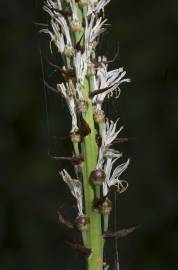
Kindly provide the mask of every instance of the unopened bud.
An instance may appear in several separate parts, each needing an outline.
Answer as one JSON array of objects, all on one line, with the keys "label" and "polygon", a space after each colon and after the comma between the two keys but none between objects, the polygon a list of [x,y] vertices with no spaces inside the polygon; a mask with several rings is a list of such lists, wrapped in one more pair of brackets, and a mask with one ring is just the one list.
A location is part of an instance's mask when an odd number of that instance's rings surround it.
[{"label": "unopened bud", "polygon": [[105,172],[103,170],[97,169],[91,172],[91,179],[94,185],[100,185],[98,186],[102,185],[106,177]]},{"label": "unopened bud", "polygon": [[112,209],[112,203],[107,197],[104,202],[100,205],[99,205],[98,209],[99,207],[99,212],[104,215],[109,215]]},{"label": "unopened bud", "polygon": [[88,217],[85,215],[81,215],[83,216],[78,216],[75,221],[76,226],[79,231],[84,231],[88,230],[88,226],[90,222]]}]

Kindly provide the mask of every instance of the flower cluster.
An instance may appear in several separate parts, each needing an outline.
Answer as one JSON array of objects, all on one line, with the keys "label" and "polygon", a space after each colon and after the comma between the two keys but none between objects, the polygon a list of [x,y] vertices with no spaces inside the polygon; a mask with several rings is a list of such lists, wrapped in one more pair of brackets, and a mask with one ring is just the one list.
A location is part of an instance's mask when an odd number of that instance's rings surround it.
[{"label": "flower cluster", "polygon": [[116,131],[118,119],[115,123],[111,120],[110,122],[107,118],[106,121],[101,124],[100,125],[100,135],[102,139],[101,148],[100,146],[99,153],[97,167],[97,169],[104,170],[106,176],[103,185],[103,194],[105,197],[108,193],[108,189],[112,186],[116,186],[119,193],[121,193],[125,191],[128,186],[128,183],[124,180],[120,180],[119,178],[120,176],[125,170],[128,166],[130,161],[129,159],[124,163],[119,165],[112,171],[112,169],[115,163],[118,159],[122,157],[122,153],[116,150],[110,148],[110,147],[114,141],[118,136],[118,135],[123,129],[123,127],[119,127],[121,128],[117,130]]},{"label": "flower cluster", "polygon": [[[89,97],[86,97],[85,88],[85,82],[88,81],[90,86],[91,101],[93,108],[95,121],[98,125],[98,132],[101,138],[101,145],[98,152],[98,161],[95,169],[103,170],[106,176],[103,185],[103,195],[106,196],[110,187],[116,185],[118,192],[124,192],[128,185],[127,182],[119,179],[120,176],[129,164],[129,160],[126,162],[113,168],[118,160],[123,155],[110,147],[121,131],[123,127],[117,130],[117,125],[118,119],[115,123],[105,118],[105,114],[102,108],[103,103],[106,97],[110,97],[115,93],[114,97],[118,98],[120,93],[120,85],[125,82],[130,82],[130,79],[125,78],[126,73],[122,67],[114,70],[108,70],[108,63],[106,57],[100,57],[97,59],[95,55],[95,50],[98,44],[100,35],[105,31],[105,26],[107,19],[103,19],[103,14],[105,6],[111,1],[109,0],[46,0],[43,9],[50,15],[50,24],[49,28],[40,31],[49,35],[50,39],[50,45],[51,53],[53,53],[53,45],[55,45],[63,60],[64,65],[62,69],[65,75],[65,82],[57,84],[57,91],[60,92],[65,99],[72,119],[71,135],[76,135],[80,133],[79,126],[79,115],[87,113],[87,105]],[[79,215],[83,215],[83,196],[82,179],[73,180],[64,169],[60,174],[69,187],[71,192],[77,201]],[[78,142],[81,141],[79,136]]]}]

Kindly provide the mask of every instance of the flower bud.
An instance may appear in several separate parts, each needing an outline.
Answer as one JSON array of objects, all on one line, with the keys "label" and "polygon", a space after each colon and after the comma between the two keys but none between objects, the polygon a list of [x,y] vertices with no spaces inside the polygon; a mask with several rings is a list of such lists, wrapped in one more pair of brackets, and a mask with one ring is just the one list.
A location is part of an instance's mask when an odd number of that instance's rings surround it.
[{"label": "flower bud", "polygon": [[81,113],[85,113],[87,111],[88,107],[87,102],[83,100],[78,100],[77,103],[77,111]]},{"label": "flower bud", "polygon": [[80,134],[76,132],[73,132],[70,134],[71,140],[73,143],[79,143],[81,140],[81,135]]},{"label": "flower bud", "polygon": [[112,209],[112,203],[107,197],[104,202],[97,208],[99,208],[99,212],[104,215],[109,215]]},{"label": "flower bud", "polygon": [[92,182],[94,185],[98,185],[98,186],[102,185],[106,177],[105,172],[103,170],[97,169],[91,172],[91,178]]},{"label": "flower bud", "polygon": [[95,122],[99,124],[104,122],[105,118],[105,115],[103,110],[101,110],[96,112],[95,111],[94,118]]},{"label": "flower bud", "polygon": [[75,221],[76,226],[78,230],[83,232],[84,231],[88,230],[88,226],[90,222],[88,217],[85,215],[80,215],[82,216],[78,216]]}]

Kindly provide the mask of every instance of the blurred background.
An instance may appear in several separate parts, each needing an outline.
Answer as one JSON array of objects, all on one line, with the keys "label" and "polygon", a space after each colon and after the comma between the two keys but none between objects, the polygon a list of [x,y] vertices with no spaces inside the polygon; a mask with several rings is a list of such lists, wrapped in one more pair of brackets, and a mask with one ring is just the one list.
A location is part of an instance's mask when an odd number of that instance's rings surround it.
[{"label": "blurred background", "polygon": [[[32,269],[55,270],[60,269],[67,270],[84,269],[84,260],[64,243],[66,239],[74,242],[80,240],[79,235],[75,235],[64,227],[58,224],[57,210],[72,220],[75,215],[74,202],[69,194],[69,190],[60,179],[58,172],[63,167],[71,169],[71,164],[53,161],[48,156],[48,152],[58,155],[71,155],[71,146],[66,137],[70,129],[69,116],[63,100],[43,88],[43,77],[49,84],[54,85],[60,79],[60,75],[47,64],[47,59],[60,66],[61,62],[57,55],[51,56],[49,50],[49,38],[38,34],[40,27],[35,26],[32,21],[46,22],[46,16],[41,10],[43,1],[1,0],[0,5],[0,26],[1,34],[0,57],[1,61],[0,74],[0,169],[0,270]],[[167,1],[163,0],[152,1],[128,0],[122,1],[112,0],[107,9],[106,15],[111,23],[109,30],[103,37],[103,44],[98,51],[105,54],[108,58],[112,58],[117,50],[119,41],[119,55],[112,67],[124,66],[133,83],[123,86],[120,99],[105,104],[106,114],[114,119],[120,116],[120,121],[125,127],[122,135],[130,138],[127,144],[119,146],[124,153],[124,161],[129,156],[132,162],[127,172],[124,176],[129,182],[129,188],[127,192],[117,197],[116,218],[118,229],[127,228],[131,226],[139,225],[138,229],[126,238],[118,240],[118,247],[120,266],[120,270],[167,270],[176,269],[178,252],[178,132],[178,52],[178,2],[174,0]],[[115,252],[114,245],[111,241],[107,243],[106,258],[111,265],[114,260]],[[112,231],[115,222],[110,222]],[[114,214],[110,219],[114,221]]]}]

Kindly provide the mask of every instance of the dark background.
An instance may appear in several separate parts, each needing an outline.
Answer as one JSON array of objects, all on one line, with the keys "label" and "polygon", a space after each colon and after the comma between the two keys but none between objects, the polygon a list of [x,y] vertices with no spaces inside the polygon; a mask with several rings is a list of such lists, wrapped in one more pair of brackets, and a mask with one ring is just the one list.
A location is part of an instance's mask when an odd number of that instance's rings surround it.
[{"label": "dark background", "polygon": [[[60,64],[60,59],[55,55],[50,58],[47,36],[40,36],[32,21],[46,22],[46,18],[41,11],[42,0],[30,1],[1,0],[0,5],[1,34],[0,57],[1,62],[0,75],[0,168],[0,269],[5,270],[27,269],[31,270],[84,269],[84,262],[77,253],[64,244],[65,239],[76,241],[80,238],[58,224],[57,211],[59,210],[71,220],[74,216],[73,202],[68,190],[59,177],[58,170],[64,167],[71,167],[68,163],[61,163],[50,160],[48,156],[48,151],[59,155],[70,154],[71,148],[68,140],[60,139],[68,134],[70,126],[66,123],[70,118],[63,101],[59,98],[43,89],[42,77],[41,53],[43,63],[44,77],[51,85],[59,80],[59,74],[47,65],[45,58],[52,59],[55,63]],[[113,58],[119,40],[120,51],[119,56],[113,66],[123,65],[133,83],[122,87],[122,94],[119,100],[104,104],[108,116],[115,118],[119,115],[121,119],[119,124],[124,124],[125,129],[122,135],[131,138],[128,144],[121,147],[125,154],[124,159],[130,157],[132,162],[125,176],[130,186],[127,192],[119,196],[117,202],[117,228],[125,228],[135,225],[140,225],[136,232],[124,239],[118,240],[118,246],[121,270],[167,270],[176,269],[178,252],[178,173],[177,169],[178,161],[178,144],[177,140],[178,120],[178,52],[178,2],[174,0],[167,1],[163,0],[152,1],[128,0],[122,1],[112,0],[106,12],[110,22],[109,31],[104,36],[100,52],[106,54],[108,58]],[[111,241],[106,247],[110,251],[109,262],[114,260],[114,246]]]}]

